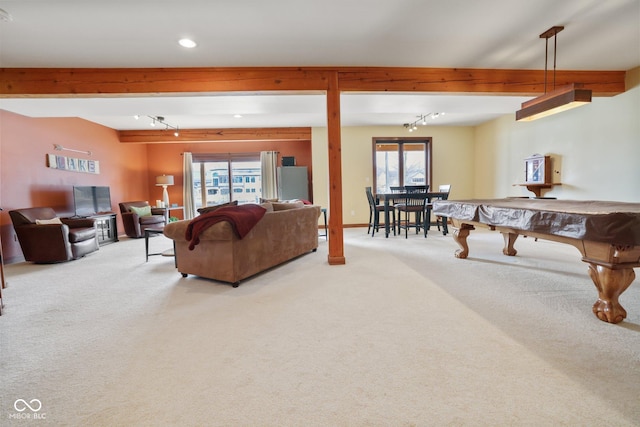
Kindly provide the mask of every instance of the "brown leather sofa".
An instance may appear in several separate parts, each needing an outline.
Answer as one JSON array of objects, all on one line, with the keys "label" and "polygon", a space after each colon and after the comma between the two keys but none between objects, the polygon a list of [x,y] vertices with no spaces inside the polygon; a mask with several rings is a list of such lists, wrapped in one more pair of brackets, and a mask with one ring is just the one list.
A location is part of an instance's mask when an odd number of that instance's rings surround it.
[{"label": "brown leather sofa", "polygon": [[136,213],[131,211],[131,207],[142,208],[150,206],[147,201],[133,201],[129,202],[123,202],[119,203],[125,234],[129,237],[134,238],[139,238],[144,237],[144,230],[148,228],[161,229],[163,228],[166,222],[166,209],[151,207],[151,215],[147,216],[141,216]]},{"label": "brown leather sofa", "polygon": [[26,261],[37,263],[49,263],[62,262],[80,258],[99,249],[97,237],[97,231],[96,220],[89,218],[58,218],[54,210],[48,207],[36,207],[13,210],[9,212],[16,234]]},{"label": "brown leather sofa", "polygon": [[242,240],[237,236],[229,222],[219,222],[200,233],[200,243],[192,250],[188,249],[190,242],[184,237],[190,220],[186,220],[169,223],[164,229],[164,234],[174,240],[176,255],[176,264],[179,272],[185,277],[190,274],[221,281],[232,283],[234,287],[238,287],[239,281],[304,254],[316,250],[318,246],[318,221],[321,211],[320,206],[277,203],[262,203],[268,210],[260,220]]}]

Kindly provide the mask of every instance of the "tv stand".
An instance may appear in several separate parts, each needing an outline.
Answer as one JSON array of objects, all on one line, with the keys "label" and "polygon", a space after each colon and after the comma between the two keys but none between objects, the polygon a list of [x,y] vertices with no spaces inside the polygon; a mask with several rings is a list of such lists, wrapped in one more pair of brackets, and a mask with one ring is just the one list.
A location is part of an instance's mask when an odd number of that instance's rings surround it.
[{"label": "tv stand", "polygon": [[118,241],[118,237],[116,213],[110,212],[102,212],[88,217],[96,220],[97,228],[97,237],[99,245],[103,245],[116,242]]}]

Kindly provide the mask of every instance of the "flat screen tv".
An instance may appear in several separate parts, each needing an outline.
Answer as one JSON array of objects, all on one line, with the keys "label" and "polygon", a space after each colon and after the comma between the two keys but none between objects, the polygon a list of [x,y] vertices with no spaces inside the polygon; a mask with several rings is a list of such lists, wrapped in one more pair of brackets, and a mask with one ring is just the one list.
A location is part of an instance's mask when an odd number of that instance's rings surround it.
[{"label": "flat screen tv", "polygon": [[103,213],[111,212],[110,188],[107,186],[73,186],[73,192],[75,211],[75,215],[79,217],[85,217]]}]

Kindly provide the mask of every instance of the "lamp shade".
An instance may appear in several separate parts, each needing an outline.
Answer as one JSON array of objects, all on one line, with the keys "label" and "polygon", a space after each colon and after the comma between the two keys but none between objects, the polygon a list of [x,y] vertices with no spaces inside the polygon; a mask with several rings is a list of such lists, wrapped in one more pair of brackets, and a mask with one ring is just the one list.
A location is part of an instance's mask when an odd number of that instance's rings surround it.
[{"label": "lamp shade", "polygon": [[174,176],[170,175],[162,175],[156,177],[156,185],[161,186],[169,186],[174,185]]}]

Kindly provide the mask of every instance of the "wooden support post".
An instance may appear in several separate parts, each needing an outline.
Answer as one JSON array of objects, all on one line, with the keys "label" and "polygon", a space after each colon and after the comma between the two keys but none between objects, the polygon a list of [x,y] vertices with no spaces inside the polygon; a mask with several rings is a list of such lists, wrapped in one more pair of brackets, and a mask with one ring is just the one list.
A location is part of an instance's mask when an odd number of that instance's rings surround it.
[{"label": "wooden support post", "polygon": [[328,264],[332,265],[338,265],[345,264],[343,231],[342,200],[341,151],[340,94],[338,83],[338,73],[335,72],[330,75],[328,84],[327,97],[328,154],[329,182],[329,228],[328,232],[329,240]]}]

